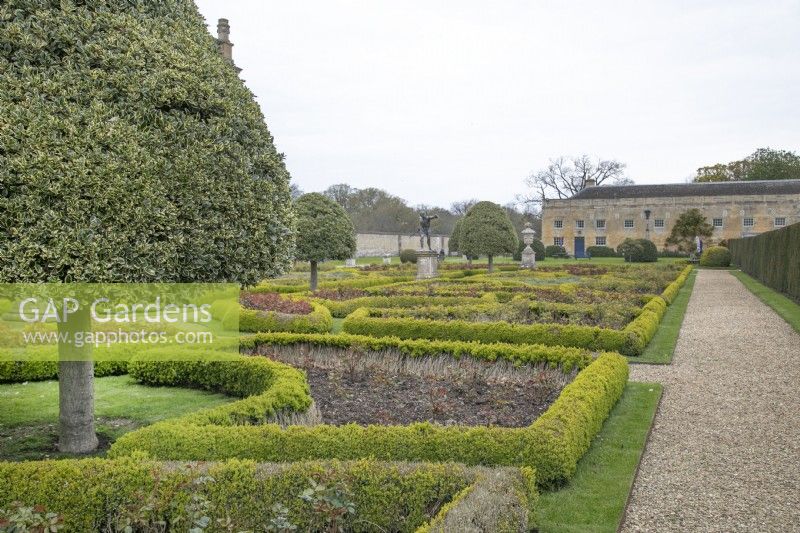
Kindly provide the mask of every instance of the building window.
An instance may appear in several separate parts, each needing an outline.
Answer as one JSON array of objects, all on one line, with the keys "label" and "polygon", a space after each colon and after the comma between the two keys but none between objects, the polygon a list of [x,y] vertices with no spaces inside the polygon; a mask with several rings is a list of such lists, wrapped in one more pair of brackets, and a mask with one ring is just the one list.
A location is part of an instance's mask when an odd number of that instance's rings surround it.
[{"label": "building window", "polygon": [[555,246],[562,246],[563,248],[564,239],[563,237],[554,237],[553,242]]},{"label": "building window", "polygon": [[595,242],[596,246],[606,246],[606,237],[604,236],[598,236],[595,238]]},{"label": "building window", "polygon": [[654,227],[657,228],[663,228],[665,227],[664,220],[665,219],[654,219]]},{"label": "building window", "polygon": [[597,219],[595,222],[596,228],[599,229],[605,229],[606,225],[606,223],[605,219]]},{"label": "building window", "polygon": [[785,217],[775,217],[774,222],[774,226],[777,227],[781,227],[786,225],[786,221]]},{"label": "building window", "polygon": [[714,228],[722,228],[723,226],[723,219],[721,218],[713,218],[712,220],[712,224]]},{"label": "building window", "polygon": [[584,229],[584,220],[577,220],[576,219],[575,224],[576,229]]},{"label": "building window", "polygon": [[625,219],[624,222],[624,228],[629,229],[635,228],[634,227],[634,220],[632,219]]},{"label": "building window", "polygon": [[562,229],[563,227],[563,220],[554,220],[553,223],[553,227],[556,229]]},{"label": "building window", "polygon": [[754,225],[754,219],[751,217],[747,217],[743,218],[743,226],[746,227],[753,227]]}]

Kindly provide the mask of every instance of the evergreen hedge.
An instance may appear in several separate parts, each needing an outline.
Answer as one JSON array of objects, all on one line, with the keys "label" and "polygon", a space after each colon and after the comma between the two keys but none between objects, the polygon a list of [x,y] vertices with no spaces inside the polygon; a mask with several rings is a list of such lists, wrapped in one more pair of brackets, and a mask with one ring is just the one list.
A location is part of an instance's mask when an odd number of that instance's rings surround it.
[{"label": "evergreen hedge", "polygon": [[594,258],[599,257],[617,257],[618,255],[616,251],[613,248],[606,246],[595,245],[587,247],[586,252],[588,256]]},{"label": "evergreen hedge", "polygon": [[582,369],[589,365],[593,359],[591,352],[585,349],[531,344],[519,345],[503,343],[485,343],[445,340],[411,339],[401,339],[393,336],[377,337],[354,335],[343,333],[334,335],[279,333],[262,333],[242,339],[242,350],[249,352],[257,352],[263,348],[269,348],[279,351],[282,346],[306,346],[310,350],[316,347],[322,347],[375,352],[396,351],[403,355],[411,357],[440,356],[450,356],[455,358],[468,357],[486,361],[506,360],[517,365],[545,363],[551,367],[558,367],[567,372],[577,369]]},{"label": "evergreen hedge", "polygon": [[503,321],[485,322],[471,322],[463,320],[434,320],[418,318],[375,318],[369,308],[360,308],[349,315],[343,322],[343,331],[350,334],[379,337],[392,336],[407,339],[457,340],[488,343],[537,344],[583,348],[600,351],[616,351],[625,355],[634,356],[640,355],[655,333],[668,304],[685,281],[692,267],[688,265],[659,297],[652,297],[635,319],[621,330],[589,326],[554,324],[517,324]]},{"label": "evergreen hedge", "polygon": [[[110,457],[122,457],[141,450],[158,459],[207,461],[234,458],[282,462],[312,459],[331,459],[350,460],[371,457],[376,459],[442,462],[453,461],[471,465],[526,466],[535,468],[538,484],[543,485],[561,483],[571,477],[580,458],[586,451],[624,389],[628,374],[627,361],[617,354],[604,353],[579,373],[544,414],[526,428],[439,426],[428,423],[417,423],[406,426],[361,426],[354,424],[342,425],[291,426],[285,429],[275,424],[253,425],[228,425],[236,420],[227,410],[241,411],[235,406],[249,399],[158,423],[128,433],[117,440],[109,452]],[[289,403],[301,400],[302,392],[295,388]],[[248,420],[261,415],[263,410],[259,405]],[[276,392],[272,397],[283,401],[283,395]]]},{"label": "evergreen hedge", "polygon": [[797,301],[800,301],[800,222],[783,228],[763,233],[756,236],[729,240],[728,247],[732,255],[732,263],[736,265],[743,271],[775,290],[785,294]]},{"label": "evergreen hedge", "polygon": [[346,513],[339,522],[345,531],[364,532],[377,530],[402,532],[465,531],[471,526],[482,524],[485,531],[527,531],[532,525],[536,500],[535,473],[530,468],[477,468],[454,464],[387,463],[367,460],[349,462],[311,461],[288,464],[260,464],[250,461],[233,460],[217,463],[168,463],[155,461],[141,454],[122,458],[0,463],[0,509],[10,509],[14,502],[57,514],[64,531],[236,531],[259,531],[277,521],[280,512],[276,505],[284,506],[283,517],[299,531],[326,531],[330,529],[329,517],[298,496],[315,482],[337,493],[324,493],[317,497],[339,497],[340,504],[351,503],[355,513]]},{"label": "evergreen hedge", "polygon": [[340,318],[345,317],[360,307],[381,308],[411,307],[431,305],[469,305],[481,302],[497,302],[497,297],[492,293],[486,293],[480,297],[458,296],[425,296],[405,295],[383,296],[367,296],[342,300],[314,299],[328,309],[333,317]]}]

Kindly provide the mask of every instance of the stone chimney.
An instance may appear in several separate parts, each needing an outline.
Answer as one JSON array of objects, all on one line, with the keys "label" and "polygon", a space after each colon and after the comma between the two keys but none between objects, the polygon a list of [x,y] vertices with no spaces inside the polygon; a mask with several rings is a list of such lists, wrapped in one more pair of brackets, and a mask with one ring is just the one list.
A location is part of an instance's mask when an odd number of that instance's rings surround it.
[{"label": "stone chimney", "polygon": [[217,32],[217,41],[219,49],[221,55],[232,64],[233,64],[236,69],[237,73],[241,72],[241,69],[235,66],[232,57],[232,50],[233,44],[230,40],[230,27],[228,19],[222,18],[218,19]]},{"label": "stone chimney", "polygon": [[584,189],[596,186],[596,180],[591,178],[590,179],[586,179],[584,185]]}]

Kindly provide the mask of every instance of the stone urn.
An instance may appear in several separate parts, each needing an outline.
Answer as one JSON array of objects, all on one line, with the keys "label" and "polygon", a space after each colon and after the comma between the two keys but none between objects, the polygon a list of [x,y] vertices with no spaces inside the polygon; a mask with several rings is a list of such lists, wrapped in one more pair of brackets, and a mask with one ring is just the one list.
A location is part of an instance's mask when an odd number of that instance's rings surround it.
[{"label": "stone urn", "polygon": [[531,246],[535,238],[535,230],[533,230],[530,223],[526,222],[525,224],[525,228],[521,231],[523,242],[526,246],[522,251],[521,262],[521,268],[526,268],[531,269],[536,268],[536,260],[535,253]]}]

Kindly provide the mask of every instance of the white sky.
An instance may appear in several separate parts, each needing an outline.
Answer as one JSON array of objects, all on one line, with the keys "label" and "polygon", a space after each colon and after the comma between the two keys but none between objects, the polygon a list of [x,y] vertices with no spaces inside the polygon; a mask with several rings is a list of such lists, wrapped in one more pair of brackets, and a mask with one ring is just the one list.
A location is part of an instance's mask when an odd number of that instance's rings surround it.
[{"label": "white sky", "polygon": [[711,0],[679,1],[620,1],[322,0],[318,1],[196,0],[214,35],[219,17],[230,19],[234,58],[247,85],[257,96],[279,150],[285,153],[293,181],[308,193],[342,181],[359,188],[376,186],[415,203],[442,205],[472,197],[506,203],[525,190],[523,179],[558,155],[588,154],[627,162],[629,176],[639,183],[682,182],[702,165],[739,159],[764,146],[800,151],[800,0],[769,1]]}]

